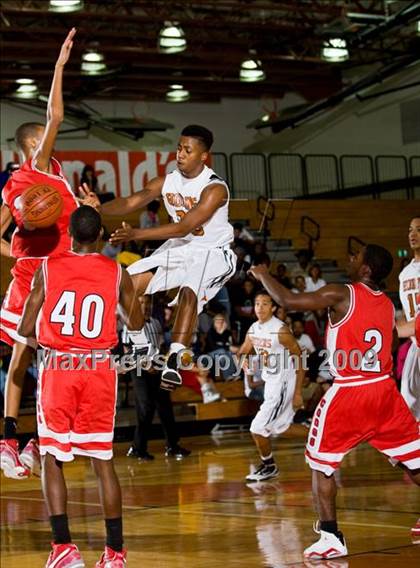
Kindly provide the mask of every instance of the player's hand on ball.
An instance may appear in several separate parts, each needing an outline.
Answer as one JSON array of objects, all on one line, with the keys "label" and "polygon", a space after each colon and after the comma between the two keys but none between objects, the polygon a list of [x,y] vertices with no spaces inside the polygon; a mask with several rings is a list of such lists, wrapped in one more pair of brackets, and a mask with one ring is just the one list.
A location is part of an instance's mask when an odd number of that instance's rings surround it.
[{"label": "player's hand on ball", "polygon": [[261,280],[262,276],[269,273],[268,268],[265,264],[261,264],[256,266],[250,266],[252,267],[248,270],[248,274],[252,275],[256,280]]},{"label": "player's hand on ball", "polygon": [[90,190],[89,186],[84,182],[78,189],[79,198],[77,198],[78,202],[82,205],[90,206],[97,210],[99,210],[101,204],[99,198],[95,193]]},{"label": "player's hand on ball", "polygon": [[118,244],[123,242],[127,242],[134,239],[135,232],[133,228],[127,222],[123,222],[121,228],[116,229],[114,233],[111,234],[110,240],[111,244]]},{"label": "player's hand on ball", "polygon": [[296,410],[301,409],[304,407],[302,394],[299,392],[294,394],[292,403],[294,411],[298,411]]},{"label": "player's hand on ball", "polygon": [[56,63],[57,66],[64,66],[67,62],[69,58],[73,44],[73,38],[76,33],[76,28],[72,28],[69,32],[67,36],[62,45],[60,53]]}]

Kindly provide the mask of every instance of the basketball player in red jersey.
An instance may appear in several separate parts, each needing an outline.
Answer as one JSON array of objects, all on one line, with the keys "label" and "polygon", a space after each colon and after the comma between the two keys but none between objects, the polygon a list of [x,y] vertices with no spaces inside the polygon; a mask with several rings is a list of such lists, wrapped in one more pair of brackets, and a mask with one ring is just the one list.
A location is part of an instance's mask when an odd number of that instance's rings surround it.
[{"label": "basketball player in red jersey", "polygon": [[346,454],[360,443],[366,441],[404,468],[416,484],[420,485],[420,441],[416,422],[392,379],[392,345],[394,329],[394,309],[392,303],[379,289],[379,284],[391,272],[393,261],[389,251],[377,245],[368,245],[350,259],[349,272],[352,284],[329,284],[312,293],[293,294],[270,275],[265,266],[252,267],[250,271],[264,286],[276,302],[288,309],[302,311],[329,308],[329,323],[327,334],[330,370],[334,378],[334,383],[321,400],[315,412],[306,448],[306,460],[312,469],[314,498],[319,519],[316,529],[321,538],[303,552],[307,559],[322,559],[348,555],[343,534],[338,530],[336,516],[336,484],[333,474]]},{"label": "basketball player in red jersey", "polygon": [[117,344],[116,313],[119,302],[127,316],[128,329],[138,329],[142,324],[140,311],[133,299],[134,293],[131,278],[116,262],[96,253],[102,233],[101,217],[92,207],[82,206],[73,213],[70,219],[71,250],[60,255],[45,259],[35,275],[33,288],[27,300],[18,330],[20,335],[31,338],[37,326],[37,339],[47,358],[40,366],[37,405],[37,417],[42,463],[42,484],[53,534],[52,551],[46,565],[55,568],[85,566],[76,545],[72,544],[66,512],[67,500],[66,486],[62,468],[64,462],[72,461],[77,454],[90,457],[99,482],[99,490],[106,526],[107,538],[105,552],[96,567],[124,567],[126,554],[123,550],[121,492],[112,459],[112,446],[116,399],[117,374],[111,363],[110,349]]},{"label": "basketball player in red jersey", "polygon": [[[22,313],[24,302],[29,293],[33,275],[45,257],[56,255],[70,248],[70,239],[67,231],[70,215],[78,206],[78,202],[62,172],[60,164],[52,155],[57,134],[64,115],[62,92],[62,80],[64,67],[70,55],[76,30],[72,28],[65,40],[56,63],[48,104],[46,125],[35,123],[26,123],[17,128],[15,138],[23,163],[19,170],[15,171],[9,179],[2,192],[3,202],[0,213],[1,254],[14,257],[17,261],[12,271],[13,279],[6,294],[1,310],[0,319],[0,339],[13,347],[12,355],[5,388],[4,439],[0,441],[0,466],[6,476],[18,479],[28,477],[31,469],[35,473],[39,473],[39,457],[36,445],[32,439],[19,457],[16,430],[25,372],[32,359],[33,351],[36,344],[34,338],[25,338],[19,335],[17,328]],[[62,215],[53,226],[43,229],[32,229],[25,225],[21,210],[20,197],[25,190],[35,184],[46,184],[53,187],[60,193],[64,203]],[[13,219],[17,226],[10,246],[2,237]]]}]

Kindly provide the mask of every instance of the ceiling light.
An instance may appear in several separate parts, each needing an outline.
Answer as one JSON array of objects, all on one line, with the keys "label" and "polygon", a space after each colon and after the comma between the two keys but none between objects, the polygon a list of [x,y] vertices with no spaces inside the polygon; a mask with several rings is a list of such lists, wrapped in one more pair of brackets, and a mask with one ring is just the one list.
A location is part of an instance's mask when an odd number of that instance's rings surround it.
[{"label": "ceiling light", "polygon": [[184,89],[182,85],[175,85],[176,88],[172,88],[175,86],[173,85],[170,86],[171,90],[170,89],[166,94],[166,100],[169,102],[184,102],[189,100],[190,98],[190,93],[188,90]]},{"label": "ceiling light", "polygon": [[86,52],[82,55],[82,60],[88,62],[100,62],[104,61],[104,55],[92,49]]},{"label": "ceiling light", "polygon": [[266,77],[266,76],[262,68],[262,64],[260,60],[254,59],[247,59],[242,62],[240,70],[240,81],[247,82],[254,82],[263,81]]},{"label": "ceiling light", "polygon": [[83,74],[90,75],[96,75],[101,74],[106,71],[106,64],[101,62],[97,63],[93,62],[87,62],[83,61],[81,65],[81,70]]},{"label": "ceiling light", "polygon": [[95,49],[90,49],[82,55],[82,59],[81,70],[83,74],[90,75],[97,75],[105,72],[107,68],[104,59],[104,55]]},{"label": "ceiling light", "polygon": [[324,41],[322,51],[321,57],[326,61],[333,62],[341,62],[345,61],[349,59],[349,52],[348,52],[346,40],[342,38],[331,38],[331,39]]},{"label": "ceiling light", "polygon": [[78,11],[82,9],[84,4],[83,0],[50,0],[49,6],[49,10],[51,11],[64,13],[69,12],[73,12]]},{"label": "ceiling light", "polygon": [[418,20],[417,23],[417,34],[420,35],[420,20]]},{"label": "ceiling light", "polygon": [[264,122],[268,122],[270,119],[270,115],[268,114],[266,114],[262,116],[261,120]]},{"label": "ceiling light", "polygon": [[21,84],[17,89],[14,94],[15,97],[20,98],[35,98],[37,97],[39,93],[38,88],[36,84]]},{"label": "ceiling light", "polygon": [[165,22],[164,26],[161,30],[159,34],[159,40],[158,45],[161,52],[169,54],[183,52],[186,48],[187,44],[184,32],[176,23]]},{"label": "ceiling light", "polygon": [[28,78],[20,78],[16,80],[16,84],[17,83],[21,85],[29,85],[34,84],[34,79]]}]

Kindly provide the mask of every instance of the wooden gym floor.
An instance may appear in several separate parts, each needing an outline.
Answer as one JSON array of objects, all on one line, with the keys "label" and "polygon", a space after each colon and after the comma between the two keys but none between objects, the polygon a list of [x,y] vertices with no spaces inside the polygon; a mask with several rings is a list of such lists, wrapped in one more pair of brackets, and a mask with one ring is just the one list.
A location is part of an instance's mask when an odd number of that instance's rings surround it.
[{"label": "wooden gym floor", "polygon": [[[125,541],[129,553],[127,566],[143,568],[235,568],[324,566],[330,568],[418,568],[420,564],[420,546],[412,543],[409,530],[419,516],[420,491],[403,476],[401,471],[390,466],[385,458],[366,445],[346,457],[341,473],[338,507],[340,525],[347,539],[350,557],[317,564],[302,563],[302,550],[317,538],[311,529],[314,516],[311,498],[310,475],[303,458],[304,434],[297,428],[275,443],[275,453],[281,473],[274,481],[246,485],[244,478],[253,463],[257,463],[255,450],[248,434],[232,433],[216,439],[209,436],[184,439],[183,444],[192,450],[192,455],[181,461],[164,458],[162,442],[152,441],[149,450],[157,456],[154,462],[140,463],[124,456],[129,444],[116,444],[116,465],[123,489]],[[49,550],[50,533],[38,478],[15,482],[1,477],[1,568],[35,568],[44,566]],[[93,567],[103,547],[103,525],[95,481],[87,460],[80,458],[65,468],[69,490],[69,513],[73,538],[82,551],[87,567]]]}]

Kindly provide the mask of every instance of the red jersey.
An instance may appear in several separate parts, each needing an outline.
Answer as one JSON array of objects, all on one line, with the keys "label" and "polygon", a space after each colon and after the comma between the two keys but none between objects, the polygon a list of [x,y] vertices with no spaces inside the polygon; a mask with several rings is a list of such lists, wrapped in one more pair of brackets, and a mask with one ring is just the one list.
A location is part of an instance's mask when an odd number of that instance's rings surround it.
[{"label": "red jersey", "polygon": [[[79,206],[68,182],[62,174],[61,165],[55,158],[51,158],[52,174],[37,169],[33,159],[28,159],[20,168],[12,174],[3,189],[2,194],[3,202],[9,207],[17,227],[13,234],[11,245],[11,253],[15,258],[34,257],[44,257],[59,254],[70,249],[70,238],[67,232],[71,213]],[[47,184],[55,188],[60,194],[63,200],[63,210],[59,218],[54,225],[42,229],[26,230],[23,225],[22,213],[19,198],[26,189],[35,184]]]},{"label": "red jersey", "polygon": [[332,324],[330,319],[327,330],[326,341],[329,358],[330,372],[336,378],[335,382],[339,383],[343,382],[347,383],[388,377],[392,372],[392,345],[394,322],[394,308],[390,299],[380,291],[375,291],[362,283],[347,285],[350,291],[350,303],[348,311],[344,318],[336,324]]},{"label": "red jersey", "polygon": [[121,269],[116,262],[98,253],[80,254],[70,251],[58,256],[44,260],[43,267],[45,299],[37,321],[37,339],[41,346],[61,352],[103,350],[111,349],[117,342],[116,315],[120,291]]}]

